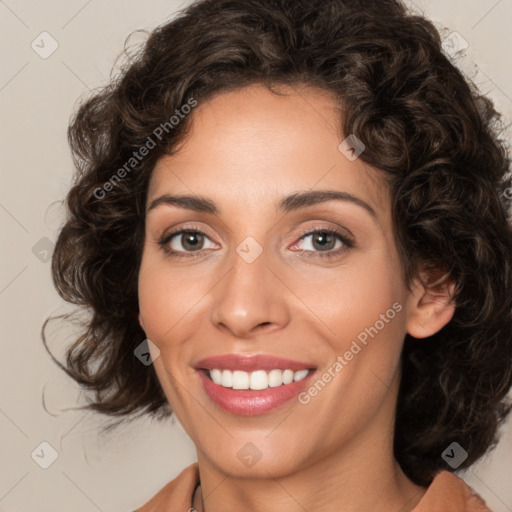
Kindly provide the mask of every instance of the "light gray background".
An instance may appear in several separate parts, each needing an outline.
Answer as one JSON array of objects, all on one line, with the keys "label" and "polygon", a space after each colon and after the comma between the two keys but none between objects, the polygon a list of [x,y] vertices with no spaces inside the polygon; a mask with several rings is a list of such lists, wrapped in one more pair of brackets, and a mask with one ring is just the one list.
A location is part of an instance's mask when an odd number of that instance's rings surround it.
[{"label": "light gray background", "polygon": [[[83,394],[49,358],[40,341],[40,326],[48,315],[67,310],[52,286],[49,263],[39,260],[45,256],[45,237],[54,242],[63,216],[58,201],[63,199],[71,183],[72,165],[66,138],[68,120],[80,96],[105,82],[128,34],[139,28],[150,29],[171,17],[178,8],[190,3],[167,0],[140,1],[130,0],[52,0],[44,2],[23,2],[19,0],[0,0],[1,55],[0,86],[2,172],[0,186],[1,263],[0,270],[0,312],[2,323],[2,354],[0,360],[0,512],[44,511],[63,512],[128,511],[140,506],[186,466],[196,460],[193,444],[178,423],[154,424],[145,419],[102,439],[96,435],[103,417],[65,409],[84,402]],[[438,24],[447,28],[445,36],[456,30],[470,46],[456,62],[495,101],[498,108],[512,121],[512,70],[510,65],[512,0],[416,0],[415,9],[422,10]],[[512,424],[509,420],[497,449],[482,461],[461,476],[481,494],[495,512],[512,511]],[[44,440],[58,452],[58,459],[47,469],[42,469],[30,455]],[[41,58],[31,47],[32,40],[42,46],[39,35],[46,30],[58,43],[58,49],[47,59]],[[72,331],[50,329],[50,344],[57,353],[72,336]],[[510,127],[502,133],[510,140]],[[43,408],[43,389],[47,411]]]}]

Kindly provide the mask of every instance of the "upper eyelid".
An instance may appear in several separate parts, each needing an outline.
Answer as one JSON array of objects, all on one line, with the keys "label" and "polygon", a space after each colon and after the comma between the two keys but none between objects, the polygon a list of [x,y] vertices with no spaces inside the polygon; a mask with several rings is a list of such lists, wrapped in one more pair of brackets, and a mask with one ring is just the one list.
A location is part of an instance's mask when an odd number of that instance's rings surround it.
[{"label": "upper eyelid", "polygon": [[177,228],[172,229],[167,233],[162,234],[159,238],[159,240],[169,240],[176,236],[183,234],[185,232],[197,232],[206,236],[212,241],[214,241],[204,228],[195,227],[195,226],[184,225]]}]

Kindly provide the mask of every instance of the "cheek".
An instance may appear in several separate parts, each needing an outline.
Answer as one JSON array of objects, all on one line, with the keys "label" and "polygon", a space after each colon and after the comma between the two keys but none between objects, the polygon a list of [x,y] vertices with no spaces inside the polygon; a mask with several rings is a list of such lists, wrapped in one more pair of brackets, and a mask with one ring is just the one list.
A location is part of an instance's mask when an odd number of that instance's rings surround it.
[{"label": "cheek", "polygon": [[189,314],[199,299],[202,291],[200,281],[192,278],[185,272],[170,272],[169,266],[156,258],[143,259],[139,274],[138,292],[140,312],[144,322],[145,331],[149,338],[153,337],[156,343],[163,342],[166,338],[171,337],[175,330],[180,328],[180,321]]},{"label": "cheek", "polygon": [[189,348],[187,340],[192,339],[200,323],[188,321],[196,312],[196,308],[200,307],[200,299],[205,295],[207,290],[202,289],[204,281],[197,280],[185,272],[173,270],[161,258],[149,256],[142,260],[139,276],[138,290],[139,302],[139,308],[144,324],[144,330],[147,336],[161,350],[161,356],[154,361],[155,370],[169,402],[179,418],[186,418],[190,416],[186,411],[188,404],[183,389],[179,384],[185,378],[181,371],[170,372],[170,368],[175,367],[178,361],[187,360]]},{"label": "cheek", "polygon": [[[400,358],[405,330],[405,318],[404,296],[395,269],[387,264],[353,266],[350,272],[340,272],[338,277],[319,282],[319,287],[309,288],[308,305],[323,321],[322,334],[325,344],[318,347],[325,355],[325,366],[317,377],[325,382],[325,390],[318,392],[310,387],[306,392],[310,395],[302,398],[309,400],[318,418],[332,418],[327,427],[318,425],[324,439],[336,444],[338,437],[331,431],[334,423],[338,428],[338,432],[351,432],[360,430],[380,408],[397,382]],[[323,383],[315,389],[324,389]]]},{"label": "cheek", "polygon": [[384,335],[400,333],[404,328],[403,317],[405,294],[398,278],[399,274],[394,266],[385,262],[380,266],[369,261],[356,266],[351,266],[350,271],[342,269],[338,274],[331,273],[323,278],[316,277],[314,286],[304,282],[299,292],[309,307],[323,322],[328,329],[330,339],[336,340],[339,350],[343,349],[349,338],[354,339],[361,333],[377,324],[377,329]]},{"label": "cheek", "polygon": [[[351,266],[350,271],[342,271],[336,276],[331,275],[322,281],[317,280],[314,287],[304,287],[302,292],[309,307],[324,323],[323,336],[329,345],[326,358],[332,369],[332,373],[340,377],[333,379],[336,383],[332,388],[336,400],[340,399],[342,403],[350,403],[352,407],[369,410],[382,399],[394,378],[399,365],[403,341],[406,330],[405,323],[404,288],[399,280],[400,273],[393,261],[373,254],[373,258],[366,259],[359,264]],[[332,367],[338,356],[342,356],[342,361],[336,367]]]}]

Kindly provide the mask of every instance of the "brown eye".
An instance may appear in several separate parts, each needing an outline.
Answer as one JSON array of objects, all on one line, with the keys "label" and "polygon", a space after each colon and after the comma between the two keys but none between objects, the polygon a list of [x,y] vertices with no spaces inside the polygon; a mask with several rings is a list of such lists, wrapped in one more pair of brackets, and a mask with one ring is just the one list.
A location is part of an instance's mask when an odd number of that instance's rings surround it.
[{"label": "brown eye", "polygon": [[209,237],[204,233],[195,229],[181,229],[181,230],[171,233],[162,238],[158,243],[169,255],[185,256],[189,253],[201,252],[203,249],[214,248],[215,244],[212,243],[212,247],[205,247],[205,242],[210,241]]},{"label": "brown eye", "polygon": [[181,243],[181,246],[187,250],[191,250],[192,251],[196,250],[201,249],[204,243],[204,235],[197,232],[183,232],[177,236],[178,243]]}]

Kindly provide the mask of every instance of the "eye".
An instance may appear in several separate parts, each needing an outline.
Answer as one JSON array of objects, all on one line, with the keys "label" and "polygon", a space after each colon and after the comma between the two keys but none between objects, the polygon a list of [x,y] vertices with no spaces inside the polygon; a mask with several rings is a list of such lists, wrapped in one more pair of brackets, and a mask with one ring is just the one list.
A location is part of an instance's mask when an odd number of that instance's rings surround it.
[{"label": "eye", "polygon": [[[355,246],[355,243],[345,235],[331,228],[319,227],[313,230],[309,230],[305,231],[300,234],[300,241],[305,241],[309,238],[309,242],[304,243],[302,247],[296,247],[301,243],[295,244],[291,248],[303,253],[311,253],[311,257],[329,258],[339,256]],[[204,250],[215,248],[215,245],[205,233],[198,229],[183,227],[183,228],[165,235],[157,243],[167,255],[171,257],[193,257],[201,255]],[[207,240],[213,245],[209,247],[205,246]]]},{"label": "eye", "polygon": [[187,256],[187,253],[198,253],[205,249],[214,248],[215,244],[211,247],[205,247],[205,241],[210,240],[208,236],[198,229],[183,228],[179,230],[165,235],[158,243],[166,253],[172,256]]},{"label": "eye", "polygon": [[[355,243],[346,236],[335,230],[330,228],[324,228],[320,227],[313,230],[306,231],[301,234],[300,240],[306,242],[302,244],[295,244],[293,248],[302,245],[299,249],[302,252],[313,253],[312,257],[321,257],[326,258],[335,257],[345,252],[354,247]],[[310,238],[309,242],[305,241]]]}]

